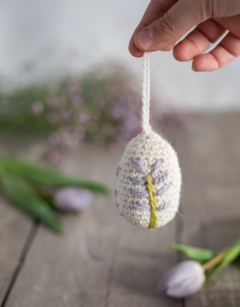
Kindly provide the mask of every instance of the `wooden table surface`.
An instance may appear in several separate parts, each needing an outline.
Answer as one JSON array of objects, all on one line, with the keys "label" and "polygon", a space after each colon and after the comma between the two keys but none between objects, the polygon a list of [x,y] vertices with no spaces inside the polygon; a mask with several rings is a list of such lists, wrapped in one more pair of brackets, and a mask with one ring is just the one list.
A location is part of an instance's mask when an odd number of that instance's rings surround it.
[{"label": "wooden table surface", "polygon": [[[152,230],[140,229],[128,223],[117,211],[114,196],[97,199],[95,205],[78,217],[68,216],[63,218],[65,233],[60,237],[46,228],[33,222],[30,218],[10,204],[0,195],[0,307],[59,307],[63,306],[76,307],[82,306],[91,307],[160,307],[170,306],[179,307],[199,307],[203,306],[218,307],[240,307],[240,268],[234,265],[225,270],[205,289],[191,298],[184,300],[172,300],[158,293],[157,288],[158,282],[165,271],[182,259],[181,255],[167,248],[170,244],[181,243],[217,250],[226,246],[240,235],[240,113],[230,114],[203,114],[193,115],[194,123],[194,131],[188,138],[178,139],[172,142],[178,153],[183,176],[183,184],[180,210],[175,219],[163,228]],[[67,163],[66,172],[81,177],[105,182],[113,191],[115,183],[115,170],[121,155],[119,152],[110,152],[100,148],[91,146],[83,146]],[[1,152],[13,152],[31,160],[36,160],[41,150],[41,145],[22,146],[21,142],[8,144],[6,140],[0,144]]]}]

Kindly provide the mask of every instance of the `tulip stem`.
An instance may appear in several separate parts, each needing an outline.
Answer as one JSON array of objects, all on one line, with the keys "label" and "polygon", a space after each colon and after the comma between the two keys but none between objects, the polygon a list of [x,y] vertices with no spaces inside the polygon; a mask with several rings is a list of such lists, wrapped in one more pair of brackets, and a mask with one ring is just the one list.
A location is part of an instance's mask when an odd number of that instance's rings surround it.
[{"label": "tulip stem", "polygon": [[223,251],[215,257],[209,261],[202,265],[202,266],[204,270],[205,271],[206,271],[214,266],[218,264],[223,260],[225,256],[228,251],[229,250],[225,250]]}]

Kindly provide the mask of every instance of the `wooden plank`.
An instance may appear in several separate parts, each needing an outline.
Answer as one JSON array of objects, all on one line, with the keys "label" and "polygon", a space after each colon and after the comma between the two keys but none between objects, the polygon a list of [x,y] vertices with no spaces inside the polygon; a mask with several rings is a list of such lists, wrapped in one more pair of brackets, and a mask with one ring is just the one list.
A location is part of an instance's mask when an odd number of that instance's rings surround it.
[{"label": "wooden plank", "polygon": [[[182,201],[184,209],[183,220],[183,230],[182,239],[183,243],[213,249],[217,251],[228,245],[240,235],[240,225],[239,221],[240,211],[240,136],[239,132],[240,128],[240,113],[237,114],[217,114],[201,115],[195,116],[195,131],[192,136],[178,147],[183,174],[183,194]],[[185,307],[200,306],[220,307],[224,306],[233,307],[239,306],[240,300],[239,284],[240,280],[240,272],[239,268],[233,266],[220,274],[217,279],[195,296],[186,300]]]},{"label": "wooden plank", "polygon": [[[57,236],[43,227],[39,231],[28,254],[26,264],[19,276],[6,306],[72,306],[145,306],[149,303],[153,306],[173,306],[170,300],[158,294],[157,289],[157,284],[163,272],[168,267],[176,262],[175,255],[166,249],[169,244],[174,243],[175,229],[174,223],[160,230],[148,231],[134,227],[121,217],[115,207],[115,197],[97,199],[95,206],[78,217],[69,216],[64,218],[65,236]],[[113,189],[115,184],[115,170],[121,155],[91,146],[81,148],[80,152],[68,164],[67,171],[77,175],[103,181]],[[180,302],[175,302],[174,306],[180,306]]]},{"label": "wooden plank", "polygon": [[[88,306],[104,306],[106,301],[106,296],[110,275],[110,270],[112,263],[112,258],[121,234],[123,220],[119,215],[115,207],[115,200],[112,194],[112,197],[98,199],[93,207],[79,216],[67,216],[63,218],[65,231],[64,236],[58,236],[42,226],[29,252],[25,266],[21,272],[9,299],[6,306]],[[78,154],[69,161],[67,171],[80,177],[100,180],[113,188],[115,180],[115,168],[120,157],[119,155],[107,154],[105,150],[91,146],[87,147],[83,146]]]},{"label": "wooden plank", "polygon": [[0,304],[2,303],[10,285],[16,269],[20,266],[19,260],[23,247],[27,239],[28,235],[31,230],[32,226],[32,222],[26,215],[12,207],[1,195],[0,197]]},{"label": "wooden plank", "polygon": [[[33,223],[32,219],[16,208],[11,204],[0,194],[0,305],[2,304],[14,277],[15,273],[20,267],[22,263],[22,258],[21,260],[23,250],[29,236],[31,234]],[[1,154],[12,154],[18,151],[21,155],[21,148],[28,148],[27,152],[36,152],[36,150],[27,144],[21,143],[17,144],[6,138],[1,138],[0,145],[0,150]]]},{"label": "wooden plank", "polygon": [[105,306],[121,307],[126,306],[132,307],[137,306],[141,307],[150,306],[154,307],[163,306],[182,306],[180,301],[172,300],[158,293],[157,286],[160,279],[166,270],[176,263],[176,254],[168,249],[168,246],[175,243],[175,223],[173,222],[160,229],[152,230],[147,231],[143,229],[138,229],[133,226],[126,226],[122,235],[115,261],[111,287],[109,291],[109,304]]}]

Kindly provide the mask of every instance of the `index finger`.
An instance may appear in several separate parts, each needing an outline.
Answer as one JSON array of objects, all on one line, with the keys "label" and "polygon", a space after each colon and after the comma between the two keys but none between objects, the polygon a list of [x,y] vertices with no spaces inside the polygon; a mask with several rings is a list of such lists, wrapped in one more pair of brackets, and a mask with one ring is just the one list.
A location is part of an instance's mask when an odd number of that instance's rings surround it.
[{"label": "index finger", "polygon": [[133,38],[135,34],[136,33],[140,31],[144,28],[146,27],[156,20],[163,16],[175,3],[179,1],[180,0],[151,0],[139,24],[135,30],[130,40],[129,45],[129,50],[132,55],[136,57],[141,57],[144,53],[139,49],[136,46]]}]

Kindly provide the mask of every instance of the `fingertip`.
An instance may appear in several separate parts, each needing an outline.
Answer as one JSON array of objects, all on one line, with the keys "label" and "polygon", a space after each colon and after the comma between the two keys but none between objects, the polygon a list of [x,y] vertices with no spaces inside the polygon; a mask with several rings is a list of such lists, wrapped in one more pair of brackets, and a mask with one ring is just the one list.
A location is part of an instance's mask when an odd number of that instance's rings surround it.
[{"label": "fingertip", "polygon": [[197,56],[193,59],[192,66],[192,70],[196,72],[202,72],[213,71],[219,68],[219,65],[216,59],[209,53],[210,54],[206,54]]},{"label": "fingertip", "polygon": [[173,50],[173,56],[176,60],[180,61],[184,61],[184,51],[182,47],[182,43],[181,45],[180,43],[176,45]]},{"label": "fingertip", "polygon": [[193,58],[196,54],[196,48],[188,41],[181,41],[174,47],[173,51],[173,55],[175,59],[182,62],[186,62],[192,60]]},{"label": "fingertip", "polygon": [[192,67],[191,67],[194,72],[198,72],[200,71],[196,70],[195,66],[193,65],[193,61],[192,63]]},{"label": "fingertip", "polygon": [[136,45],[132,37],[129,43],[128,49],[131,55],[138,58],[143,56],[143,51],[139,50]]},{"label": "fingertip", "polygon": [[143,52],[138,50],[131,50],[129,49],[130,54],[135,57],[139,58],[143,56]]},{"label": "fingertip", "polygon": [[200,62],[198,58],[200,57],[195,57],[192,62],[192,70],[195,72],[201,72],[205,71],[205,70],[201,62],[201,59]]},{"label": "fingertip", "polygon": [[136,51],[131,51],[130,54],[135,57],[139,58],[143,56],[143,52],[138,50],[134,50]]}]

